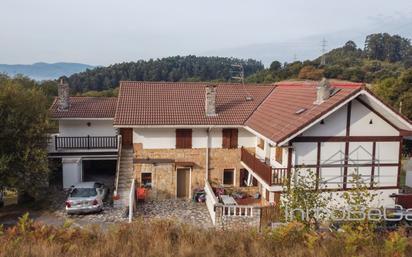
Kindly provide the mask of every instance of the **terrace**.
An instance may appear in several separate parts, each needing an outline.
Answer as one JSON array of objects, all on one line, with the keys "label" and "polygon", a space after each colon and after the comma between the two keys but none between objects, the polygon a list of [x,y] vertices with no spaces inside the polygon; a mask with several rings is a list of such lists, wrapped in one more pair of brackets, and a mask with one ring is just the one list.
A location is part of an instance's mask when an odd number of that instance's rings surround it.
[{"label": "terrace", "polygon": [[286,182],[288,175],[288,168],[274,168],[258,158],[257,158],[255,154],[250,152],[247,149],[243,148],[241,150],[241,162],[243,166],[253,173],[252,174],[256,175],[268,185],[271,186],[275,185],[282,186]]},{"label": "terrace", "polygon": [[119,142],[120,144],[119,136],[61,136],[58,134],[52,134],[49,139],[48,148],[49,154],[58,153],[94,152],[107,152],[116,153],[119,148]]}]

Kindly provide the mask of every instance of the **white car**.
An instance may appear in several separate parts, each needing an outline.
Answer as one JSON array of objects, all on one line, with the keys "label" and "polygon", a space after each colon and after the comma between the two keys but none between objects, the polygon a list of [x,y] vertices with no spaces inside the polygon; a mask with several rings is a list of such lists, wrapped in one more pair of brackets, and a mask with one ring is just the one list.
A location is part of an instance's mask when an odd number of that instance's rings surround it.
[{"label": "white car", "polygon": [[96,212],[100,212],[103,208],[103,202],[108,194],[108,188],[104,186],[104,184],[96,182],[82,182],[72,187],[66,202],[66,212],[69,214],[78,214]]}]

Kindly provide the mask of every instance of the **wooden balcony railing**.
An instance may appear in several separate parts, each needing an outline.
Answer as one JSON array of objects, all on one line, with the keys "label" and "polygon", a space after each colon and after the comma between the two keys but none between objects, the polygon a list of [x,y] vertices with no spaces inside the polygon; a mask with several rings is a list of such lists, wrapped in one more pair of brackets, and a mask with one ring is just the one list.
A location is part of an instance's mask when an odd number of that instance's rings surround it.
[{"label": "wooden balcony railing", "polygon": [[54,140],[55,140],[55,150],[64,149],[117,149],[118,145],[118,136],[87,136],[81,137],[55,136]]},{"label": "wooden balcony railing", "polygon": [[244,148],[241,148],[241,161],[245,164],[255,173],[261,178],[269,185],[283,185],[287,178],[287,168],[273,168],[269,165],[259,159],[253,154]]}]

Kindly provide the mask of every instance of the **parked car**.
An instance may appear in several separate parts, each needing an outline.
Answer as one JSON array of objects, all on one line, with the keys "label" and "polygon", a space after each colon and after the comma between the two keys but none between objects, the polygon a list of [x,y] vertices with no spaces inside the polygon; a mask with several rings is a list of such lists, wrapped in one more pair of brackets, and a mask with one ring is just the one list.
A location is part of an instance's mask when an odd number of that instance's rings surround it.
[{"label": "parked car", "polygon": [[100,212],[103,208],[103,202],[106,198],[109,192],[108,188],[102,183],[94,182],[83,182],[72,186],[68,198],[66,202],[66,210],[68,214],[80,214],[85,213]]}]

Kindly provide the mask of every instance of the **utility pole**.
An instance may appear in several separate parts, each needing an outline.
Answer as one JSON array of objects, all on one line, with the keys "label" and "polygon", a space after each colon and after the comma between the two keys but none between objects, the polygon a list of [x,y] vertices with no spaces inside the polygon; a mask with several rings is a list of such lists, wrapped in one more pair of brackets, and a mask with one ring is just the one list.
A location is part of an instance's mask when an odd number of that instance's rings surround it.
[{"label": "utility pole", "polygon": [[326,64],[326,57],[325,55],[326,53],[327,42],[324,37],[323,40],[321,42],[322,52],[321,61],[320,65],[323,66],[327,65]]}]

